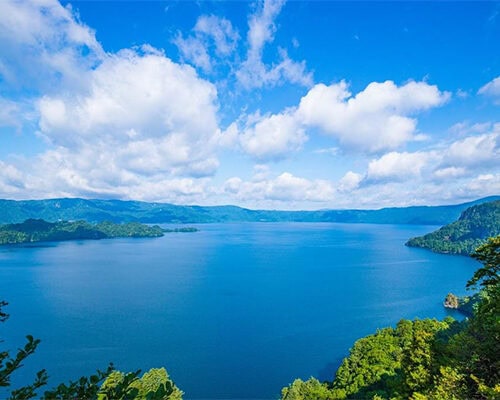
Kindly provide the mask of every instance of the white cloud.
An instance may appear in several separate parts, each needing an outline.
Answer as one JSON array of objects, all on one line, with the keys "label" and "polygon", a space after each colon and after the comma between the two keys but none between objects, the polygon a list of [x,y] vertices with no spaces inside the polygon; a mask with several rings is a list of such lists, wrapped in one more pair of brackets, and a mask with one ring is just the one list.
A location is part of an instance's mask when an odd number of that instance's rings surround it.
[{"label": "white cloud", "polygon": [[464,189],[469,191],[479,196],[492,195],[497,195],[500,191],[500,174],[496,173],[497,174],[481,174],[476,177],[468,183]]},{"label": "white cloud", "polygon": [[489,122],[481,123],[477,123],[471,124],[470,121],[465,121],[454,124],[447,130],[454,135],[459,136],[467,136],[473,134],[484,133],[493,128],[493,124]]},{"label": "white cloud", "polygon": [[387,149],[394,149],[409,141],[418,138],[416,129],[417,121],[410,116],[427,109],[439,106],[446,102],[450,95],[446,92],[441,92],[436,86],[421,82],[412,81],[399,87],[391,81],[386,81],[382,83],[372,82],[365,89],[354,96],[349,92],[347,83],[343,81],[329,86],[322,84],[315,85],[301,101],[298,111],[299,118],[308,126],[317,126],[324,132],[337,138],[343,145],[363,150],[376,151]]},{"label": "white cloud", "polygon": [[500,105],[500,76],[495,78],[491,81],[486,84],[479,89],[478,94],[486,95],[492,97],[494,100],[495,104],[496,104]]},{"label": "white cloud", "polygon": [[254,173],[252,179],[254,181],[262,181],[267,179],[270,175],[271,171],[268,165],[262,164],[256,164],[253,169]]},{"label": "white cloud", "polygon": [[226,19],[212,15],[202,15],[198,19],[193,29],[193,34],[185,39],[179,31],[173,41],[178,48],[182,59],[201,69],[206,73],[212,73],[214,66],[218,63],[227,63],[233,60],[235,51],[240,37],[238,31],[234,29],[230,21]]},{"label": "white cloud", "polygon": [[217,106],[217,92],[213,85],[199,78],[191,67],[178,65],[162,55],[125,50],[107,58],[96,69],[90,72],[90,86],[84,91],[70,92],[60,96],[44,97],[39,101],[40,121],[40,132],[54,145],[64,147],[79,154],[82,148],[94,149],[97,154],[106,153],[119,167],[143,174],[158,172],[173,174],[213,174],[218,164],[213,152],[219,132],[216,118]]},{"label": "white cloud", "polygon": [[249,181],[244,181],[238,177],[231,178],[226,181],[224,187],[224,191],[238,201],[255,202],[266,205],[266,201],[274,201],[285,204],[291,202],[323,202],[332,200],[334,196],[335,192],[334,188],[331,182],[324,180],[309,180],[301,177],[297,177],[290,173],[285,172],[274,178],[270,178],[264,177],[261,179]]},{"label": "white cloud", "polygon": [[0,160],[0,192],[5,193],[11,195],[21,192],[25,189],[24,178],[23,173],[15,167]]},{"label": "white cloud", "polygon": [[283,158],[287,156],[291,153],[300,149],[307,139],[303,129],[293,114],[286,111],[280,114],[269,115],[262,117],[258,116],[255,122],[255,115],[249,118],[250,121],[240,135],[240,143],[244,151],[257,159],[268,160]]},{"label": "white cloud", "polygon": [[208,73],[212,71],[212,62],[207,50],[205,43],[200,39],[196,37],[190,37],[184,38],[180,32],[173,41],[176,45],[180,52],[181,58]]},{"label": "white cloud", "polygon": [[93,32],[89,27],[78,21],[70,6],[64,7],[56,0],[20,1],[5,0],[0,2],[0,46],[2,53],[0,72],[3,81],[12,87],[22,88],[29,85],[31,90],[35,87],[41,87],[46,90],[57,89],[61,82],[65,85],[81,85],[85,80],[85,71],[99,62],[104,53]]},{"label": "white cloud", "polygon": [[420,175],[423,168],[426,167],[433,157],[433,153],[423,152],[410,153],[406,152],[401,153],[397,152],[390,152],[375,160],[373,160],[369,163],[367,173],[367,179],[376,181],[379,180],[404,180],[413,178]]},{"label": "white cloud", "polygon": [[194,30],[197,34],[205,36],[213,40],[215,48],[215,53],[220,57],[231,55],[235,50],[240,37],[238,31],[234,29],[230,21],[229,20],[212,15],[208,16],[204,15],[199,17],[194,28]]},{"label": "white cloud", "polygon": [[14,127],[18,132],[22,129],[23,112],[22,107],[23,108],[20,104],[2,97],[0,95],[0,127]]},{"label": "white cloud", "polygon": [[350,171],[349,171],[340,179],[339,184],[339,190],[342,192],[349,192],[359,187],[360,184],[363,179],[363,175]]},{"label": "white cloud", "polygon": [[[157,199],[184,202],[190,199],[200,199],[209,191],[206,177],[214,174],[220,164],[215,153],[220,141],[228,139],[220,132],[217,119],[218,105],[217,91],[214,85],[200,78],[192,67],[175,63],[158,50],[149,45],[107,54],[103,51],[92,30],[80,22],[72,9],[51,0],[41,0],[30,2],[0,1],[0,39],[2,46],[2,84],[16,90],[16,78],[30,84],[31,93],[44,92],[36,101],[36,112],[26,116],[27,106],[36,94],[20,102],[0,98],[0,125],[17,126],[19,119],[34,119],[39,128],[38,136],[44,137],[49,146],[48,150],[31,159],[13,159],[8,163],[1,161],[0,191],[16,197],[32,197],[71,196]],[[30,67],[24,70],[18,65],[21,61]],[[20,72],[12,79],[8,78],[11,71]]]},{"label": "white cloud", "polygon": [[[311,73],[307,71],[305,61],[298,62],[291,59],[285,49],[277,48],[276,61],[268,65],[263,60],[264,47],[273,42],[276,29],[275,20],[279,14],[285,2],[284,0],[264,0],[257,3],[255,12],[249,16],[246,46],[246,58],[241,62],[238,53],[238,45],[240,41],[240,36],[229,20],[213,15],[203,15],[198,18],[190,36],[184,37],[179,31],[173,41],[178,48],[181,58],[208,74],[220,75],[224,72],[225,79],[236,77],[236,81],[245,89],[270,87],[287,82],[305,86],[311,86],[313,82]],[[226,69],[215,68],[223,65],[230,67]]]},{"label": "white cloud", "polygon": [[445,180],[447,179],[451,179],[463,176],[466,174],[466,169],[463,167],[449,167],[445,168],[438,169],[433,173],[436,178]]},{"label": "white cloud", "polygon": [[249,42],[249,58],[259,58],[261,55],[265,44],[273,41],[276,28],[274,21],[279,14],[286,0],[264,0],[259,4],[258,9],[249,19],[248,44]]},{"label": "white cloud", "polygon": [[305,86],[311,86],[313,82],[312,74],[307,71],[305,61],[297,62],[290,59],[285,49],[279,49],[278,53],[280,58],[279,62],[269,66],[263,62],[263,52],[265,45],[274,41],[274,36],[276,29],[275,20],[279,14],[285,2],[284,0],[265,0],[260,2],[255,13],[249,17],[249,28],[247,36],[248,48],[247,57],[236,72],[236,76],[239,82],[244,88],[248,89],[274,86],[285,81]]},{"label": "white cloud", "polygon": [[475,166],[486,167],[493,164],[497,165],[500,158],[500,123],[494,125],[492,131],[481,135],[471,136],[453,143],[449,147],[444,156],[443,165]]},{"label": "white cloud", "polygon": [[305,129],[319,127],[320,131],[337,138],[342,146],[355,150],[372,152],[395,149],[410,141],[421,141],[424,137],[416,130],[417,120],[408,116],[445,103],[449,97],[448,93],[439,91],[437,87],[423,82],[411,82],[399,87],[391,81],[381,83],[373,82],[363,91],[354,96],[348,91],[348,85],[344,81],[333,85],[316,84],[300,101],[299,106],[287,109],[281,113],[261,117],[258,113],[251,116],[252,122],[247,121],[244,131],[240,136],[241,147],[249,154],[262,159],[283,158],[300,148],[308,138]]}]

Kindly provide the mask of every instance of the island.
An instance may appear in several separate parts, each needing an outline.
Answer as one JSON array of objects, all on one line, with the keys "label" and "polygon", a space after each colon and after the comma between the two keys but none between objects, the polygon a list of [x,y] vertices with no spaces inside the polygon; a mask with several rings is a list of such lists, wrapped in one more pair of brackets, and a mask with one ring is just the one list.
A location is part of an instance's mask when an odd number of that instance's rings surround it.
[{"label": "island", "polygon": [[170,229],[163,229],[157,225],[148,225],[136,222],[120,223],[120,224],[107,221],[94,224],[84,221],[71,221],[48,222],[42,219],[29,219],[21,223],[13,224],[0,225],[0,245],[56,241],[81,240],[91,240],[117,238],[150,238],[161,237],[167,232],[197,232],[196,228],[189,227]]}]

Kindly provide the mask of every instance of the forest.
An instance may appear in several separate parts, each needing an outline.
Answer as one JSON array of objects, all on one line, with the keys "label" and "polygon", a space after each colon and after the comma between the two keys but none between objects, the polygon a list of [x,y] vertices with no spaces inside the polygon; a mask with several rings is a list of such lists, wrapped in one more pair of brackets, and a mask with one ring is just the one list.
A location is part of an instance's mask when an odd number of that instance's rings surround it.
[{"label": "forest", "polygon": [[405,244],[408,246],[426,248],[439,253],[443,253],[469,255],[479,246],[485,242],[490,237],[494,237],[500,234],[500,201],[493,201],[487,203],[473,206],[463,211],[459,219],[456,221],[446,225],[435,231],[421,237],[412,238]]},{"label": "forest", "polygon": [[143,238],[148,237],[162,237],[165,231],[157,225],[151,226],[135,222],[119,224],[110,222],[101,222],[96,224],[92,224],[85,221],[80,221],[70,222],[64,221],[51,223],[40,219],[29,219],[22,223],[0,225],[0,245],[40,242],[57,241],[96,239],[103,239],[123,237]]}]

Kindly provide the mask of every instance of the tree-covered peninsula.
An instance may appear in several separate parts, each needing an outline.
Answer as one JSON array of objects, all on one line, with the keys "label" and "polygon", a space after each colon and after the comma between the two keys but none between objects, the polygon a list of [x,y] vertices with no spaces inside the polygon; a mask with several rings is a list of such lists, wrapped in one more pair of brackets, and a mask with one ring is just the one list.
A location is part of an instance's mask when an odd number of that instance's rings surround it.
[{"label": "tree-covered peninsula", "polygon": [[130,237],[133,238],[150,238],[163,236],[164,230],[157,225],[151,226],[135,222],[119,224],[110,222],[104,222],[93,224],[83,221],[68,222],[66,221],[52,223],[39,219],[29,219],[22,223],[14,224],[0,225],[0,245],[40,242],[95,239],[122,238]]},{"label": "tree-covered peninsula", "polygon": [[443,253],[469,255],[479,246],[485,242],[490,237],[494,237],[500,234],[500,200],[490,202],[470,207],[463,212],[457,221],[444,226],[436,231],[420,237],[411,238],[406,244],[407,246],[426,248],[439,253]]}]

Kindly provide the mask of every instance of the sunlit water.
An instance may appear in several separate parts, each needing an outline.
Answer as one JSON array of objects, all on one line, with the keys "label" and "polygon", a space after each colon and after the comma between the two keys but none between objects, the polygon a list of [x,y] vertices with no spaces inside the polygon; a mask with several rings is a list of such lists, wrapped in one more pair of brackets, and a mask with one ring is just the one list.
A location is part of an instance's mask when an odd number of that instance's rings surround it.
[{"label": "sunlit water", "polygon": [[415,226],[316,223],[199,224],[200,231],[195,233],[172,233],[156,239],[124,239],[55,243],[31,247],[0,247],[0,298],[9,301],[10,319],[0,327],[0,336],[6,340],[0,348],[14,350],[24,342],[24,336],[29,333],[42,340],[38,350],[16,374],[13,384],[27,382],[38,369],[46,368],[51,376],[48,387],[105,368],[110,360],[123,371],[165,366],[187,399],[207,398],[222,399],[267,399],[279,397],[280,389],[297,377],[306,379],[311,376],[331,380],[335,370],[356,339],[385,326],[395,325],[400,318],[445,317],[448,313],[441,304],[447,292],[465,293],[464,286],[479,264],[466,257],[439,255],[402,245],[409,237],[429,232],[436,227]]}]

